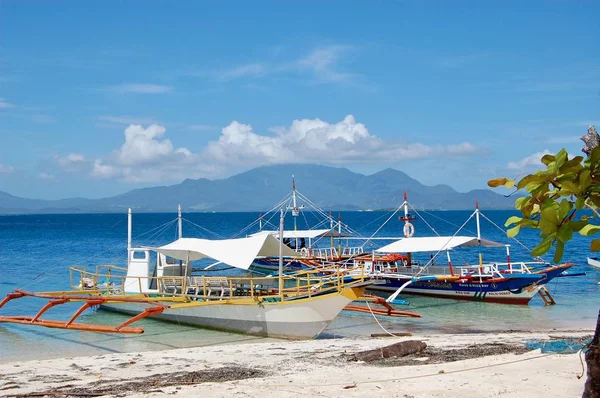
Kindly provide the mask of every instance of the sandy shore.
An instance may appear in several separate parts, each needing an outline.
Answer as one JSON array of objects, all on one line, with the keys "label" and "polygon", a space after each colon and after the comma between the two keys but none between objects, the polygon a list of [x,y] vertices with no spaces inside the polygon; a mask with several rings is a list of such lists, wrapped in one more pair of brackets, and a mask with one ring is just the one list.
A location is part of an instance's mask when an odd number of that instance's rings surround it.
[{"label": "sandy shore", "polygon": [[[586,376],[578,380],[583,370],[578,354],[543,353],[539,350],[523,349],[526,341],[551,341],[591,337],[593,330],[578,331],[514,332],[489,334],[427,335],[400,337],[348,339],[331,339],[289,342],[285,341],[189,348],[171,350],[5,363],[0,365],[0,396],[14,396],[26,394],[41,396],[46,392],[51,396],[90,396],[113,395],[137,397],[155,397],[173,394],[178,396],[241,397],[281,397],[285,396],[354,397],[377,396],[410,398],[415,397],[581,397]],[[400,359],[393,358],[367,363],[349,360],[353,353],[382,347],[404,340],[422,340],[428,348],[422,353]]]}]

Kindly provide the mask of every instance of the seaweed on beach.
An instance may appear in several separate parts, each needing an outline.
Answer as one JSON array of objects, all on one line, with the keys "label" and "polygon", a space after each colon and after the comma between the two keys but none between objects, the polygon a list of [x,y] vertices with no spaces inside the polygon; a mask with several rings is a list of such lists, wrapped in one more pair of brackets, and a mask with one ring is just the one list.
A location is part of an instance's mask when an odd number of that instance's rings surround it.
[{"label": "seaweed on beach", "polygon": [[83,397],[91,397],[108,395],[117,396],[124,396],[133,393],[141,393],[160,392],[162,388],[177,386],[198,384],[210,382],[224,382],[254,378],[265,377],[267,373],[259,369],[231,366],[220,368],[186,372],[176,372],[153,375],[124,380],[99,380],[82,387],[75,387],[71,385],[62,386],[48,390],[23,394],[7,395],[6,398],[46,397],[50,398]]},{"label": "seaweed on beach", "polygon": [[530,351],[530,349],[522,345],[498,343],[489,343],[485,344],[471,345],[463,348],[447,349],[428,347],[420,353],[414,354],[399,358],[394,358],[382,359],[371,363],[371,365],[388,367],[397,366],[407,366],[429,364],[436,364],[450,362],[495,355],[508,354],[506,353],[521,354]]}]

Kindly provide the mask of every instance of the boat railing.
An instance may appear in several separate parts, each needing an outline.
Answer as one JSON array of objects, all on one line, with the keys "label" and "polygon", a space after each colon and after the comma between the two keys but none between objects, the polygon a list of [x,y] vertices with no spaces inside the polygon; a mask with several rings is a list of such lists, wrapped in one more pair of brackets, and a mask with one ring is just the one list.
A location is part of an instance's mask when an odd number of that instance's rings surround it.
[{"label": "boat railing", "polygon": [[458,274],[462,277],[475,277],[480,278],[501,277],[498,267],[494,264],[476,264],[472,265],[462,266],[455,267],[455,270],[458,270]]},{"label": "boat railing", "polygon": [[355,256],[363,253],[364,252],[363,247],[359,246],[355,247],[344,247],[342,250],[342,255],[353,256]]},{"label": "boat railing", "polygon": [[113,293],[121,293],[126,277],[126,268],[112,265],[97,265],[94,271],[88,271],[85,266],[74,266],[69,269],[70,276],[69,277],[71,288],[78,290],[83,290],[87,291],[91,290],[98,291],[109,291]]},{"label": "boat railing", "polygon": [[335,247],[330,247],[326,248],[312,248],[312,255],[318,258],[328,259],[331,258],[335,258],[339,257],[339,256]]},{"label": "boat railing", "polygon": [[531,261],[529,262],[516,262],[496,263],[496,264],[500,270],[500,272],[504,274],[509,273],[532,273],[532,270],[540,266],[544,266],[548,264],[548,263],[541,261]]},{"label": "boat railing", "polygon": [[413,277],[421,276],[426,275],[451,275],[455,272],[447,265],[436,265],[424,266],[419,265],[410,267],[410,271]]},{"label": "boat railing", "polygon": [[[75,290],[112,294],[126,292],[135,293],[157,294],[167,296],[177,296],[192,300],[202,299],[206,301],[264,296],[269,297],[278,296],[282,299],[289,299],[304,296],[311,297],[324,291],[341,290],[351,283],[365,281],[364,271],[354,274],[348,279],[348,274],[339,267],[323,268],[298,272],[291,275],[283,276],[283,289],[279,292],[279,277],[255,277],[241,276],[237,277],[205,276],[170,276],[154,277],[114,275],[115,266],[104,266],[92,272],[86,271],[85,267],[71,267],[70,272],[71,285]],[[158,288],[152,290],[144,288],[153,284]]]},{"label": "boat railing", "polygon": [[325,248],[303,248],[299,252],[306,256],[313,256],[322,259],[333,259],[338,258],[341,256],[354,256],[362,254],[364,251],[362,247],[343,247],[340,252],[334,247],[329,247]]}]

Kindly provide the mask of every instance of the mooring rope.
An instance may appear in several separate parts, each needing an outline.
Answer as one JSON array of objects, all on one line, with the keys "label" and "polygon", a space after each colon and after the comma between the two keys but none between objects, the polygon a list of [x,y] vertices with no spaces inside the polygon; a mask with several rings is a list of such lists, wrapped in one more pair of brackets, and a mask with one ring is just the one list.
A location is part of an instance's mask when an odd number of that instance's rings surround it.
[{"label": "mooring rope", "polygon": [[365,301],[370,312],[376,322],[382,330],[391,336],[395,336],[394,334],[390,332],[385,328],[381,324],[374,313],[373,312],[369,304],[369,302],[370,301],[366,300]]}]

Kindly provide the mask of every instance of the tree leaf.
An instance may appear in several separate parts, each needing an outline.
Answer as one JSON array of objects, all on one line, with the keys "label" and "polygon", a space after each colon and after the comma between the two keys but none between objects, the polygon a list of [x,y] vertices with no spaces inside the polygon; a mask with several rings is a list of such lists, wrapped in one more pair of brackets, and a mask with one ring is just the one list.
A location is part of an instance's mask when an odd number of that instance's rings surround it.
[{"label": "tree leaf", "polygon": [[579,232],[584,226],[588,224],[588,222],[586,221],[572,221],[567,225],[569,225],[571,229],[575,232]]},{"label": "tree leaf", "polygon": [[508,218],[504,225],[506,227],[515,223],[517,223],[521,221],[523,219],[520,217],[516,216],[512,216]]},{"label": "tree leaf", "polygon": [[546,253],[551,249],[552,243],[554,239],[553,237],[547,237],[537,246],[531,251],[531,255],[534,256],[540,256]]},{"label": "tree leaf", "polygon": [[528,185],[532,183],[540,183],[545,182],[545,177],[534,174],[532,174],[524,177],[519,181],[517,185],[517,189],[521,189]]},{"label": "tree leaf", "polygon": [[554,257],[553,259],[554,263],[558,263],[561,259],[563,257],[564,251],[564,243],[560,241],[557,241],[556,248],[554,253]]},{"label": "tree leaf", "polygon": [[494,188],[498,187],[503,186],[507,188],[511,188],[515,186],[515,181],[511,179],[505,178],[497,178],[488,181],[488,186]]},{"label": "tree leaf", "polygon": [[555,160],[556,168],[559,169],[562,167],[567,160],[568,156],[566,151],[563,147],[557,154],[555,158]]},{"label": "tree leaf", "polygon": [[530,202],[531,198],[532,197],[519,197],[515,202],[515,208],[520,210],[521,209],[527,204]]},{"label": "tree leaf", "polygon": [[579,188],[581,192],[585,192],[591,183],[592,181],[591,177],[591,173],[589,169],[583,169],[580,174],[579,177]]},{"label": "tree leaf", "polygon": [[589,164],[591,168],[596,168],[600,159],[600,146],[593,149],[589,157]]},{"label": "tree leaf", "polygon": [[562,200],[559,205],[559,210],[558,219],[561,220],[565,219],[568,215],[570,211],[572,208],[572,204],[570,201],[566,200]]},{"label": "tree leaf", "polygon": [[557,179],[557,183],[559,183],[561,187],[563,195],[567,190],[570,194],[579,194],[581,191],[578,181],[574,180],[576,179],[576,175],[572,175],[571,178],[561,178]]},{"label": "tree leaf", "polygon": [[513,238],[519,233],[521,226],[519,225],[515,226],[515,227],[508,229],[506,233],[508,238]]},{"label": "tree leaf", "polygon": [[549,220],[548,218],[542,217],[539,222],[539,228],[542,234],[546,235],[549,234],[556,233],[558,230],[558,223],[557,223],[553,220]]},{"label": "tree leaf", "polygon": [[560,213],[560,208],[559,204],[554,201],[550,199],[546,199],[542,205],[541,217],[545,222],[552,223],[558,225],[562,219],[559,217]]},{"label": "tree leaf", "polygon": [[546,154],[541,158],[541,162],[547,166],[552,162],[555,160],[555,156],[550,154]]},{"label": "tree leaf", "polygon": [[586,224],[579,232],[580,234],[584,236],[589,236],[594,234],[600,232],[600,226],[595,225],[591,224]]},{"label": "tree leaf", "polygon": [[558,241],[565,243],[572,239],[573,233],[573,231],[569,224],[566,224],[561,226],[557,232],[556,236]]},{"label": "tree leaf", "polygon": [[576,171],[582,168],[583,167],[581,164],[584,158],[581,156],[577,156],[572,159],[565,162],[561,168],[561,172],[565,173],[569,171]]}]

